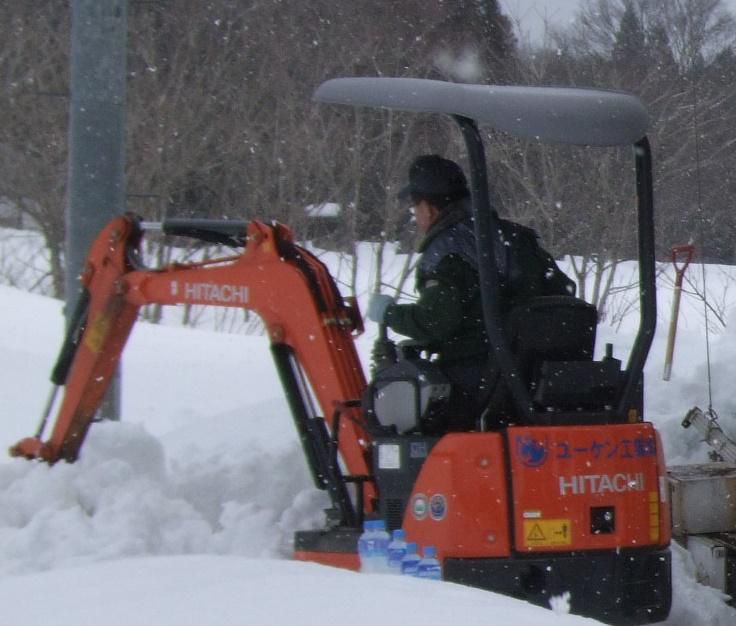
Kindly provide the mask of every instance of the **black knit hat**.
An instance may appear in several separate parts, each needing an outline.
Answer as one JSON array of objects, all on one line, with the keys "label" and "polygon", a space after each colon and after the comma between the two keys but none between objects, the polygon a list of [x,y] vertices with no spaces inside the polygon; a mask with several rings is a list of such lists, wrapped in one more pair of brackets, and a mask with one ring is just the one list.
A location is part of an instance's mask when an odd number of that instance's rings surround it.
[{"label": "black knit hat", "polygon": [[457,163],[435,154],[418,156],[412,163],[409,170],[409,184],[401,190],[398,195],[399,199],[404,200],[412,196],[425,196],[443,198],[450,200],[458,199],[469,195],[469,191],[465,175]]}]

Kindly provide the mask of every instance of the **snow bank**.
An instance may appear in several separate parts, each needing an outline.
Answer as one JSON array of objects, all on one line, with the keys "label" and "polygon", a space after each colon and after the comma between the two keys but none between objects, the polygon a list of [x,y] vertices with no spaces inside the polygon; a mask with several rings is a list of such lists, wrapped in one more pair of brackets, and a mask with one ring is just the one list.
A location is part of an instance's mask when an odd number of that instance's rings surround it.
[{"label": "snow bank", "polygon": [[[408,625],[445,626],[458,623],[458,611],[462,612],[462,625],[513,624],[517,626],[582,626],[599,622],[570,615],[561,615],[493,594],[446,583],[385,576],[365,577],[354,573],[307,563],[256,560],[228,557],[197,556],[121,560],[88,568],[50,572],[35,576],[6,579],[0,587],[0,597],[5,622],[27,626],[46,626],[50,623],[78,626],[129,626],[133,624],[200,626],[205,625],[324,626],[328,624],[356,626],[404,626]],[[43,600],[25,603],[30,597]]]},{"label": "snow bank", "polygon": [[187,456],[167,460],[162,443],[136,424],[95,424],[77,464],[60,463],[53,466],[16,460],[0,464],[0,575],[24,573],[134,556],[209,553],[275,558],[290,554],[293,531],[304,526],[315,527],[322,523],[323,495],[311,488],[301,455],[295,448],[275,452],[250,448],[238,454],[201,453],[189,447]]}]

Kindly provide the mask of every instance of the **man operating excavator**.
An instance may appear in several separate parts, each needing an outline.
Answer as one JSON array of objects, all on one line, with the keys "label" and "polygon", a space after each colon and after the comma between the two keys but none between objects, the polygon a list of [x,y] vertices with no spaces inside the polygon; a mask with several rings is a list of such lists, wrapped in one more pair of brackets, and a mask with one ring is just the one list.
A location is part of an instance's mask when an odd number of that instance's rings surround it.
[{"label": "man operating excavator", "polygon": [[[368,318],[414,340],[425,348],[452,385],[453,390],[443,423],[429,426],[429,430],[443,431],[472,430],[489,402],[498,382],[498,369],[490,356],[488,339],[483,320],[473,219],[470,208],[470,193],[465,175],[457,163],[434,154],[418,156],[410,166],[408,185],[399,192],[399,199],[411,201],[418,230],[423,237],[417,249],[422,255],[416,270],[417,302],[399,305],[387,294],[372,294],[367,313]],[[497,259],[503,293],[502,312],[507,313],[515,305],[535,295],[574,294],[574,283],[561,272],[550,255],[538,246],[534,231],[502,219],[501,253]],[[501,417],[497,410],[488,427],[496,426]]]}]

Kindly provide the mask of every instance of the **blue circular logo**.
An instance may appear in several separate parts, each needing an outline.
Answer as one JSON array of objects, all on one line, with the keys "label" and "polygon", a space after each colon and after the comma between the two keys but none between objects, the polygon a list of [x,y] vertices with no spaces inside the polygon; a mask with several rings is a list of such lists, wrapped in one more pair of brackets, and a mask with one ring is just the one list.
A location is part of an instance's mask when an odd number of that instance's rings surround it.
[{"label": "blue circular logo", "polygon": [[441,494],[434,494],[430,500],[430,515],[433,520],[440,521],[446,516],[447,510],[447,502],[445,496]]},{"label": "blue circular logo", "polygon": [[537,441],[528,436],[517,436],[516,443],[517,454],[524,465],[528,467],[537,467],[541,465],[546,461],[548,453],[547,446],[544,442]]}]

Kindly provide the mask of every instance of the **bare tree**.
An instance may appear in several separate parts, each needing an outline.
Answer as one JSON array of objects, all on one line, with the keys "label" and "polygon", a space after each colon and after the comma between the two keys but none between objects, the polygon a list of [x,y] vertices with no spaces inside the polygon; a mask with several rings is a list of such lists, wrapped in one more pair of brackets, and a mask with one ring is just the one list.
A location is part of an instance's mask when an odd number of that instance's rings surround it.
[{"label": "bare tree", "polygon": [[[648,107],[652,121],[649,135],[655,153],[658,237],[664,252],[674,243],[683,243],[695,235],[709,239],[717,235],[713,216],[719,217],[719,228],[723,231],[726,212],[717,207],[733,193],[731,179],[723,170],[734,166],[726,128],[733,125],[733,111],[725,104],[732,96],[733,83],[723,79],[734,74],[729,44],[734,42],[733,20],[718,0],[599,0],[582,4],[572,27],[553,33],[554,48],[524,55],[521,68],[530,82],[618,88],[637,93]],[[631,155],[612,154],[595,160],[589,150],[575,151],[561,158],[559,149],[527,145],[521,148],[516,146],[501,161],[507,183],[502,189],[512,214],[537,227],[553,250],[578,254],[574,267],[581,292],[597,304],[605,316],[606,295],[612,293],[611,278],[619,260],[633,255],[633,188],[615,175],[626,170]],[[550,164],[554,158],[558,166],[554,171]]]},{"label": "bare tree", "polygon": [[4,87],[0,92],[0,113],[4,121],[0,128],[0,196],[11,202],[41,230],[49,252],[53,296],[62,297],[64,292],[63,265],[64,222],[63,211],[65,205],[68,99],[68,62],[69,18],[67,4],[53,0],[40,0],[31,4],[6,3],[0,6],[0,21],[3,25],[3,43],[0,47],[0,74]]},{"label": "bare tree", "polygon": [[[596,0],[582,4],[574,26],[553,33],[552,46],[518,57],[509,24],[494,1],[405,0],[400,6],[367,1],[308,0],[287,6],[282,1],[160,0],[155,3],[131,3],[129,18],[128,169],[129,207],[152,220],[171,215],[276,219],[291,224],[300,239],[311,235],[306,205],[335,201],[343,210],[326,243],[342,252],[353,270],[347,289],[356,292],[356,240],[371,240],[378,248],[377,285],[384,281],[381,250],[397,240],[408,251],[412,244],[411,221],[395,197],[413,155],[435,151],[462,160],[462,145],[450,122],[433,118],[319,106],[309,101],[314,88],[329,77],[351,75],[415,76],[481,82],[582,85],[631,90],[641,96],[651,112],[659,211],[657,228],[664,243],[679,243],[696,232],[701,248],[709,245],[713,255],[736,254],[729,236],[734,224],[728,200],[736,192],[731,132],[736,112],[730,105],[736,83],[733,21],[720,0]],[[56,295],[62,294],[69,18],[68,3],[56,0],[0,6],[0,74],[6,87],[0,94],[0,110],[7,122],[0,131],[0,196],[10,198],[40,225],[50,251]],[[535,227],[554,254],[575,253],[580,290],[604,308],[616,262],[632,254],[633,187],[627,180],[630,154],[615,152],[604,157],[588,148],[569,150],[510,140],[489,132],[495,146],[490,162],[495,198],[503,214]],[[170,263],[174,250],[153,243],[148,256],[156,263]],[[208,255],[201,247],[178,248],[177,255]]]}]

